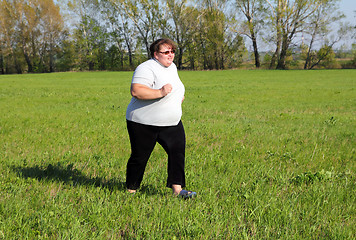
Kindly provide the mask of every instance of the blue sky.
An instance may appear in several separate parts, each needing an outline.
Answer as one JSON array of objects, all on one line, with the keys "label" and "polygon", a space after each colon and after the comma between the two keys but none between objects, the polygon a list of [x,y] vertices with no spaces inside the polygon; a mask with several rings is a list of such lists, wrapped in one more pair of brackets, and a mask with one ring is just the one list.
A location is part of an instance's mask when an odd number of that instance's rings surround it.
[{"label": "blue sky", "polygon": [[341,0],[340,3],[340,9],[347,17],[347,21],[351,22],[349,23],[354,23],[355,26],[356,24],[356,12],[355,14],[356,8],[356,0]]},{"label": "blue sky", "polygon": [[[346,16],[345,22],[348,22],[355,26],[356,26],[356,0],[341,0],[339,4],[340,8],[340,11],[344,13]],[[345,44],[347,49],[351,49],[351,46],[354,42],[355,44],[355,39],[352,39],[349,38],[345,39],[336,44],[336,47],[339,47],[344,44],[344,46]]]}]

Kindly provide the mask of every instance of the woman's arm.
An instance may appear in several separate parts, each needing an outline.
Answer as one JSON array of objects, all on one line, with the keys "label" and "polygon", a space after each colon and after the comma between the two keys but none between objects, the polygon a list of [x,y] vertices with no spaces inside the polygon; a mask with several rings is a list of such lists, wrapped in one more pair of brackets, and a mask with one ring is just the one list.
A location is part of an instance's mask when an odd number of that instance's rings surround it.
[{"label": "woman's arm", "polygon": [[161,98],[165,96],[171,92],[172,90],[172,86],[171,84],[167,84],[162,87],[161,89],[152,89],[145,85],[136,83],[132,83],[134,84],[131,84],[131,95],[136,98],[142,100],[151,100]]}]

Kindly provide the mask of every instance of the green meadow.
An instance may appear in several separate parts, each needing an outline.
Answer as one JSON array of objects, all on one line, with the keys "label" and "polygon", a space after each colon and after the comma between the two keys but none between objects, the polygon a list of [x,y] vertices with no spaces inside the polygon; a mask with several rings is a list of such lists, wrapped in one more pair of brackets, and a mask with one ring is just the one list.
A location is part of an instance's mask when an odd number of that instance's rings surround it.
[{"label": "green meadow", "polygon": [[230,70],[197,72],[183,71],[179,73],[186,88],[182,119],[187,137],[186,160],[187,189],[199,193],[195,200],[183,200],[174,196],[166,186],[166,154],[158,144],[148,163],[142,187],[135,196],[125,192],[125,170],[130,148],[125,119],[126,107],[131,98],[129,90],[132,72],[92,72],[12,75],[0,76],[0,239],[356,239],[356,233],[356,70],[280,71],[253,70]]}]

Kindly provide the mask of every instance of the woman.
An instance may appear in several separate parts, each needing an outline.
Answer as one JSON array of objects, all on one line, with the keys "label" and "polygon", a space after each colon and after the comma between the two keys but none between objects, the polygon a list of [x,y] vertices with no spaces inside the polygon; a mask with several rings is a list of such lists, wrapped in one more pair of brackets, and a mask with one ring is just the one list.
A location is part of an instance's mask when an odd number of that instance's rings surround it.
[{"label": "woman", "polygon": [[169,39],[159,39],[150,45],[151,59],[144,62],[137,67],[132,78],[131,91],[132,99],[128,106],[126,114],[127,125],[131,146],[131,155],[127,163],[126,182],[127,190],[131,193],[135,193],[142,181],[147,162],[157,142],[162,146],[168,155],[168,170],[167,187],[172,188],[174,194],[186,198],[191,198],[197,195],[195,192],[184,190],[185,184],[185,174],[184,170],[185,160],[185,132],[181,121],[182,111],[181,105],[184,98],[185,88],[178,75],[177,68],[173,62],[175,54],[176,47],[173,41]]}]

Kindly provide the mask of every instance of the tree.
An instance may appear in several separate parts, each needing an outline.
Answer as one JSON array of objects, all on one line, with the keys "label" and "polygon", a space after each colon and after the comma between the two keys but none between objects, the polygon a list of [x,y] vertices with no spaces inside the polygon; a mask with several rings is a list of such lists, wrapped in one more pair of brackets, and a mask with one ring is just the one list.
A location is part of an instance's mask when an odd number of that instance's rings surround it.
[{"label": "tree", "polygon": [[167,9],[168,16],[172,21],[172,28],[168,28],[169,30],[169,34],[172,38],[178,45],[178,51],[176,54],[177,68],[182,70],[183,64],[183,55],[191,41],[192,37],[194,33],[196,19],[200,17],[196,13],[195,8],[187,6],[187,0],[167,0],[165,1]]},{"label": "tree", "polygon": [[227,5],[225,1],[211,0],[204,0],[203,6],[198,9],[203,15],[197,20],[198,32],[196,36],[197,45],[197,52],[200,53],[201,61],[204,69],[224,69],[227,56],[228,46],[230,39],[228,39],[229,35],[229,31],[232,26],[232,18],[227,13]]},{"label": "tree", "polygon": [[60,43],[59,47],[61,51],[58,52],[56,56],[57,57],[56,68],[57,71],[70,71],[77,70],[77,64],[76,60],[77,52],[76,54],[75,44],[73,40],[65,39],[63,39]]},{"label": "tree", "polygon": [[[119,70],[133,69],[139,63],[150,57],[149,45],[158,38],[165,37],[173,39],[178,45],[175,61],[179,69],[221,69],[238,67],[246,50],[242,36],[247,36],[252,44],[256,68],[260,67],[260,40],[268,34],[273,45],[273,53],[270,59],[270,68],[285,69],[290,64],[291,54],[303,33],[305,69],[326,65],[333,62],[333,45],[351,29],[342,26],[336,37],[332,36],[330,26],[335,26],[334,22],[343,16],[336,12],[338,0],[199,0],[195,1],[185,0],[15,0],[0,0],[0,73],[45,72],[73,70],[73,69],[96,70],[114,69]],[[242,22],[241,27],[237,31],[238,21]],[[237,9],[241,14],[236,15]],[[69,8],[64,7],[68,3]],[[68,16],[65,22],[64,16]],[[355,28],[351,32],[355,34]],[[322,46],[318,50],[316,46]]]},{"label": "tree", "polygon": [[260,58],[258,48],[257,38],[259,27],[263,22],[264,9],[262,0],[236,0],[236,3],[238,8],[246,18],[246,20],[243,25],[243,27],[242,34],[246,36],[251,39],[253,47],[254,53],[255,64],[256,68],[260,68]]},{"label": "tree", "polygon": [[39,22],[39,28],[41,33],[40,46],[40,57],[44,65],[48,66],[49,73],[55,71],[55,56],[59,51],[59,45],[66,35],[66,31],[64,29],[64,23],[63,19],[61,15],[59,6],[55,5],[53,1],[40,1],[37,10],[41,8],[41,18]]},{"label": "tree", "polygon": [[97,6],[93,0],[75,0],[70,3],[71,10],[76,13],[79,18],[79,21],[76,25],[73,36],[75,40],[75,44],[79,66],[79,68],[91,71],[96,69],[103,70],[105,69],[107,43],[108,39],[107,28],[100,24],[101,20],[100,12],[98,11]]},{"label": "tree", "polygon": [[38,4],[36,0],[34,2],[22,1],[14,1],[16,12],[16,16],[18,20],[17,25],[17,29],[18,29],[17,33],[19,44],[28,67],[27,72],[34,72],[35,70],[34,66],[39,59],[38,55],[38,51],[39,35],[41,34],[38,27],[39,23],[39,15],[36,11],[36,7]]},{"label": "tree", "polygon": [[101,70],[105,69],[104,65],[105,59],[106,38],[107,36],[105,30],[101,27],[97,21],[88,15],[84,15],[79,25],[74,34],[76,41],[76,46],[80,63],[81,63],[81,69],[87,69],[90,71],[94,70],[96,66]]},{"label": "tree", "polygon": [[[344,34],[340,30],[338,33],[338,38],[333,40],[328,45],[325,41],[323,44],[324,46],[320,49],[318,54],[313,53],[313,49],[314,45],[317,41],[320,41],[328,35],[332,31],[331,26],[333,25],[335,26],[338,21],[345,17],[344,15],[336,11],[337,9],[335,4],[338,1],[331,0],[327,1],[323,1],[318,9],[311,15],[308,26],[305,31],[305,35],[310,35],[310,38],[306,56],[305,59],[304,69],[311,69],[317,65],[327,57],[325,54],[328,53],[322,50],[325,49],[332,49],[333,45],[340,40]],[[317,56],[321,57],[320,59],[316,59],[312,60]]]},{"label": "tree", "polygon": [[106,0],[101,2],[102,8],[103,8],[102,12],[104,17],[108,22],[111,30],[110,35],[113,39],[117,46],[111,48],[110,52],[114,55],[115,49],[119,54],[119,64],[122,70],[124,67],[124,61],[125,55],[127,52],[129,63],[130,68],[133,68],[133,54],[135,41],[134,40],[137,35],[137,32],[135,32],[134,26],[127,15],[125,11],[121,0]]},{"label": "tree", "polygon": [[157,36],[161,36],[165,34],[167,23],[162,14],[161,9],[160,1],[156,0],[122,0],[121,3],[125,12],[127,17],[132,21],[136,28],[144,45],[147,54],[147,58],[150,58],[150,53],[149,49],[150,43],[156,40]]},{"label": "tree", "polygon": [[1,71],[3,73],[13,73],[12,67],[19,75],[23,71],[17,51],[18,47],[18,39],[16,35],[17,34],[16,27],[17,29],[16,7],[15,3],[17,2],[3,0],[0,3],[0,37]]},{"label": "tree", "polygon": [[352,44],[352,50],[353,58],[351,62],[353,67],[356,68],[356,44]]},{"label": "tree", "polygon": [[270,0],[266,0],[270,6],[272,25],[274,28],[276,36],[275,43],[276,41],[276,49],[271,61],[270,67],[274,66],[277,60],[277,69],[286,69],[286,59],[289,49],[294,38],[298,33],[302,31],[308,18],[321,6],[322,0],[275,0],[274,4]]},{"label": "tree", "polygon": [[[19,63],[23,57],[27,65],[27,72],[33,72],[54,71],[54,60],[55,50],[60,40],[63,30],[63,21],[59,11],[59,7],[54,4],[53,0],[10,0],[1,2],[2,12],[0,19],[3,31],[2,32],[3,46],[7,45],[2,52],[9,56],[10,51],[18,73],[22,73],[22,67]],[[22,57],[17,53],[21,51]]]}]

